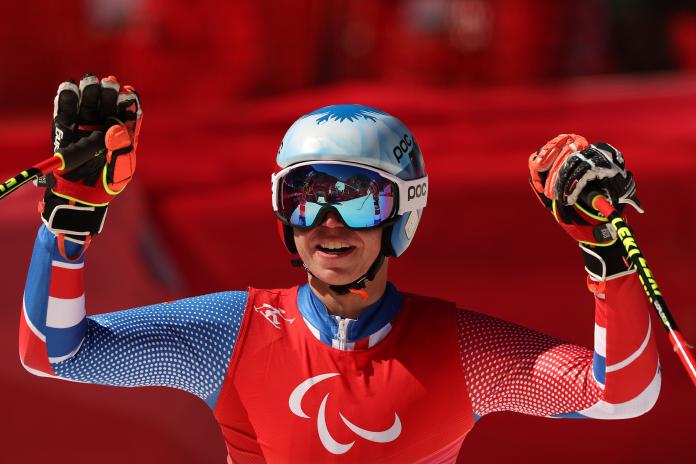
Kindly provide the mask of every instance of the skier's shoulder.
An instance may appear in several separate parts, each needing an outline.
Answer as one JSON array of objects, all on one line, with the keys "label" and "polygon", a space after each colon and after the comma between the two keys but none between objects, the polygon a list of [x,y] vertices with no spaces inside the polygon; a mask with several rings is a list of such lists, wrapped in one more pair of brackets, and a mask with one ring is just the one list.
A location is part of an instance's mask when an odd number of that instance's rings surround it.
[{"label": "skier's shoulder", "polygon": [[171,301],[167,301],[148,307],[136,308],[136,312],[151,313],[161,318],[167,315],[174,320],[182,322],[188,321],[194,324],[198,322],[223,323],[239,320],[244,313],[247,305],[249,292],[245,290],[228,290],[187,297]]},{"label": "skier's shoulder", "polygon": [[172,302],[168,303],[186,306],[194,306],[198,307],[203,305],[223,309],[237,308],[239,307],[244,308],[245,305],[248,298],[248,290],[228,290],[224,291],[219,291],[185,298]]}]

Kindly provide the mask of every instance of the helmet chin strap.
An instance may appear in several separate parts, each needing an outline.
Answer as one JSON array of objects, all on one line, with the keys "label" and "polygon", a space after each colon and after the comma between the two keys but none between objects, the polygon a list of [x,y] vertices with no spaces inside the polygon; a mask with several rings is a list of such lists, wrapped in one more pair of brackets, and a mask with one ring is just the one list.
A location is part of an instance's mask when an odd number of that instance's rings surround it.
[{"label": "helmet chin strap", "polygon": [[[339,285],[328,285],[329,289],[338,295],[345,295],[349,293],[353,293],[359,296],[364,300],[367,300],[368,296],[365,290],[368,281],[372,281],[381,267],[385,257],[381,250],[375,260],[369,268],[366,273],[354,281],[347,284]],[[296,267],[302,266],[309,274],[321,281],[307,266],[301,259],[291,259],[291,264]]]}]

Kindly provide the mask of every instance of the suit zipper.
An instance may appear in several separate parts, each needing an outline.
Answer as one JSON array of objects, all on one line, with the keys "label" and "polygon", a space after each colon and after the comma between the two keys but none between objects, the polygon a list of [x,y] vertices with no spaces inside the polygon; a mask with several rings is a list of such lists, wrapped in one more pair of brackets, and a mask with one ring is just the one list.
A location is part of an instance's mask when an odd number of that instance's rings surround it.
[{"label": "suit zipper", "polygon": [[346,350],[347,340],[347,333],[350,323],[354,320],[346,318],[342,318],[337,316],[338,328],[337,333],[338,349],[342,350]]}]

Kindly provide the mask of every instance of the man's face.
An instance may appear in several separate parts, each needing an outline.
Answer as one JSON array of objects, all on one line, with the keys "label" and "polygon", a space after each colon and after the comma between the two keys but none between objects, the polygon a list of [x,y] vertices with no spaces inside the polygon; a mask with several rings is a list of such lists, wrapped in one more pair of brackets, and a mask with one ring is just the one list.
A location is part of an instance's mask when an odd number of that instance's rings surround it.
[{"label": "man's face", "polygon": [[342,223],[333,211],[326,215],[322,224],[309,230],[293,229],[295,243],[300,257],[305,264],[318,279],[330,285],[341,285],[349,283],[364,275],[375,260],[381,248],[381,228],[362,231],[351,230]]}]

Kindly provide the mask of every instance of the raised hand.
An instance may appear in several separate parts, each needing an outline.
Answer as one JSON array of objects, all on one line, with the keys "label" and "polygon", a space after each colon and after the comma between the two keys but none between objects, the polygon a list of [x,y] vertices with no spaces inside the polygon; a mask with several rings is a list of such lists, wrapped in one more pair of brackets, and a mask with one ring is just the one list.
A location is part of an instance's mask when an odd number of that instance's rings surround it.
[{"label": "raised hand", "polygon": [[625,169],[624,159],[621,153],[611,145],[601,142],[589,145],[585,138],[574,134],[561,134],[550,141],[529,157],[530,182],[542,204],[550,211],[559,223],[575,240],[589,245],[602,246],[613,244],[616,240],[616,233],[603,216],[586,203],[583,197],[591,191],[596,191],[606,196],[617,210],[622,211],[627,203],[642,213],[636,195],[636,185],[632,174]]},{"label": "raised hand", "polygon": [[138,95],[131,86],[121,86],[115,77],[110,76],[100,80],[94,75],[86,74],[78,84],[72,81],[66,81],[60,84],[54,102],[52,131],[53,149],[57,151],[91,135],[96,131],[103,133],[103,148],[77,167],[71,165],[70,160],[64,160],[63,166],[44,180],[47,190],[40,208],[42,218],[47,227],[58,236],[61,243],[64,239],[84,243],[101,230],[109,202],[125,188],[132,178],[136,165],[136,153],[142,114]]}]

